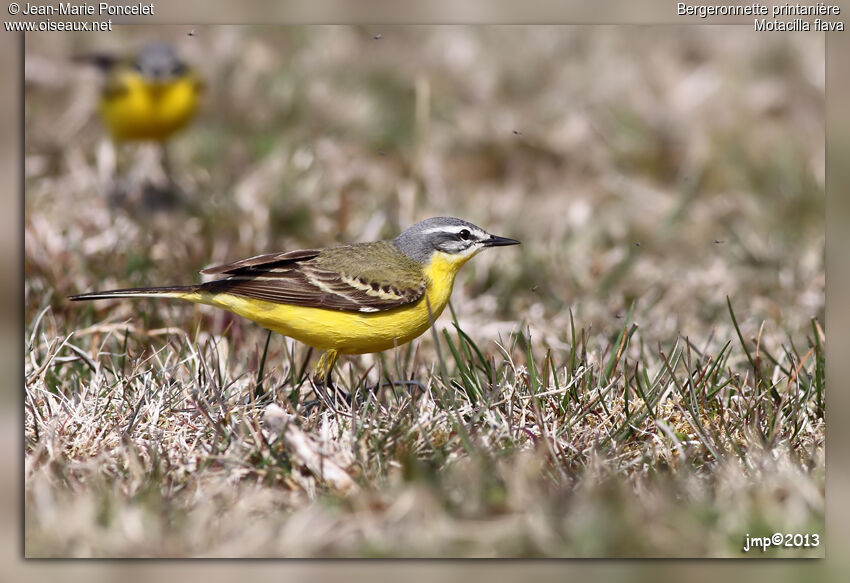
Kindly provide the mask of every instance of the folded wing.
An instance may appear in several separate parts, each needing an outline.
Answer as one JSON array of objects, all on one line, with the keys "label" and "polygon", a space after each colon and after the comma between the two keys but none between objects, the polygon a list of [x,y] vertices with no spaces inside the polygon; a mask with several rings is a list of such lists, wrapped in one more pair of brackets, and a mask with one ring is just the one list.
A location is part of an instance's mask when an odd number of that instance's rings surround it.
[{"label": "folded wing", "polygon": [[[417,301],[425,293],[426,283],[424,277],[408,265],[384,265],[384,269],[375,269],[375,265],[357,261],[350,265],[343,259],[352,255],[348,246],[348,252],[337,249],[321,251],[317,250],[303,250],[257,256],[232,263],[203,270],[203,274],[222,275],[226,277],[201,284],[201,291],[224,293],[276,303],[365,313],[389,310]],[[380,273],[399,273],[403,276],[390,278],[380,277]],[[386,256],[378,255],[376,263],[387,262]]]}]

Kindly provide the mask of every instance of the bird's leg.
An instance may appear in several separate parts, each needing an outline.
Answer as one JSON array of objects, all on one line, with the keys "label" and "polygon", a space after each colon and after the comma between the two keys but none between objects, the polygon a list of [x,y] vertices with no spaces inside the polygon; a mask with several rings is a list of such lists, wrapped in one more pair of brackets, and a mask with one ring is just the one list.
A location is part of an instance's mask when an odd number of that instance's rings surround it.
[{"label": "bird's leg", "polygon": [[172,187],[174,183],[172,172],[172,167],[167,143],[163,141],[159,143],[160,156],[161,166],[165,181],[165,185]]},{"label": "bird's leg", "polygon": [[180,195],[177,184],[174,180],[168,146],[166,142],[159,142],[155,147],[158,160],[159,171],[153,180],[146,183],[143,189],[143,204],[146,211],[153,212],[171,209],[180,203]]},{"label": "bird's leg", "polygon": [[329,349],[320,356],[319,360],[314,368],[311,376],[314,384],[325,386],[328,385],[332,386],[331,377],[333,367],[338,359],[339,353],[333,349]]},{"label": "bird's leg", "polygon": [[321,355],[311,374],[311,378],[314,390],[317,396],[323,400],[327,405],[332,406],[335,399],[331,396],[337,394],[337,390],[332,381],[332,371],[339,355],[338,350],[330,349]]},{"label": "bird's leg", "polygon": [[427,388],[420,381],[413,379],[409,380],[405,380],[399,381],[391,380],[371,386],[366,389],[367,392],[377,392],[381,389],[387,387],[391,388],[400,387],[405,387],[409,389],[414,387],[419,389],[423,395],[427,392]]}]

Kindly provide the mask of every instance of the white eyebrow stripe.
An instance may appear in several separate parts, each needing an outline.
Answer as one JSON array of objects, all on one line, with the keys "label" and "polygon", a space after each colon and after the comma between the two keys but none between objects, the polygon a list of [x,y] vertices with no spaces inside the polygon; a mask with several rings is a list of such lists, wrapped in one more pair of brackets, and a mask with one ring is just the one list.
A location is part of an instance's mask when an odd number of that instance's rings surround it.
[{"label": "white eyebrow stripe", "polygon": [[485,231],[464,225],[458,225],[456,226],[443,226],[435,227],[422,231],[423,234],[427,234],[439,232],[457,234],[464,230],[467,230],[479,237],[482,237],[487,235]]}]

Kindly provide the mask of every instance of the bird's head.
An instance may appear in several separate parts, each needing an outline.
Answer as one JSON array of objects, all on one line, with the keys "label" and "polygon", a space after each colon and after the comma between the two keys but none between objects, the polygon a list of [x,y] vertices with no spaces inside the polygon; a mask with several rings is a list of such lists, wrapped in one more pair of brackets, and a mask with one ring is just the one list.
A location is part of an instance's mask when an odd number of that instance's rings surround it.
[{"label": "bird's head", "polygon": [[436,253],[440,258],[458,267],[482,250],[487,247],[517,245],[520,241],[490,234],[483,229],[471,223],[452,217],[434,217],[419,222],[410,227],[393,240],[394,245],[407,256],[423,265],[428,265],[434,258]]},{"label": "bird's head", "polygon": [[179,58],[170,45],[162,43],[150,43],[141,48],[133,64],[134,69],[145,78],[151,82],[164,83],[172,81],[186,73],[186,66]]}]

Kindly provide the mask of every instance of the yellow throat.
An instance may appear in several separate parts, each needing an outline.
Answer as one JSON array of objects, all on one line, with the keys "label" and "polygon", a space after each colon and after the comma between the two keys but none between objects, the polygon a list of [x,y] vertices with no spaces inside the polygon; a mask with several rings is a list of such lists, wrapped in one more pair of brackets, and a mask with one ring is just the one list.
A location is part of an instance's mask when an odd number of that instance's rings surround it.
[{"label": "yellow throat", "polygon": [[188,123],[194,115],[197,109],[199,88],[198,81],[194,76],[188,75],[165,82],[153,82],[132,71],[126,70],[117,74],[116,82],[118,89],[111,94],[105,94],[100,105],[101,114],[113,137],[118,140],[165,140]]}]

